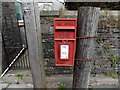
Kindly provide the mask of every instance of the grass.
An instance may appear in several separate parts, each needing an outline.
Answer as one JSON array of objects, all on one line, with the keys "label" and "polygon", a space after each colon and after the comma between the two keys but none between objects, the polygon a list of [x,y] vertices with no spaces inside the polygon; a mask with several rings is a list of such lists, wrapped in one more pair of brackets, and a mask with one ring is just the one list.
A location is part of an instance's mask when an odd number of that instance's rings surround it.
[{"label": "grass", "polygon": [[118,76],[117,72],[109,72],[105,73],[105,77],[106,76],[114,78],[117,78]]},{"label": "grass", "polygon": [[62,83],[61,83],[59,84],[58,84],[57,88],[60,90],[65,90],[65,88],[68,88],[66,84]]},{"label": "grass", "polygon": [[23,77],[27,77],[31,75],[26,74],[26,75],[21,74],[17,74],[16,77],[20,79],[23,79]]},{"label": "grass", "polygon": [[19,85],[21,83],[17,81],[18,82],[7,82],[8,85],[15,84]]},{"label": "grass", "polygon": [[23,79],[24,75],[22,74],[17,74],[16,77],[20,79]]}]

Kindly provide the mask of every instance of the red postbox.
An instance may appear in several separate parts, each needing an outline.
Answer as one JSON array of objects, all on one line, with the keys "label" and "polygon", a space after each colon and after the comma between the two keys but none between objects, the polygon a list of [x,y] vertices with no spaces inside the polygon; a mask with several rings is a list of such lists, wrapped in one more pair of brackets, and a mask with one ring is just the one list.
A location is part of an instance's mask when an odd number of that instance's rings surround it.
[{"label": "red postbox", "polygon": [[59,18],[55,18],[57,19],[54,19],[54,44],[55,60],[55,65],[58,66],[73,66],[74,64],[75,51],[76,41],[76,30],[77,20],[75,19]]}]

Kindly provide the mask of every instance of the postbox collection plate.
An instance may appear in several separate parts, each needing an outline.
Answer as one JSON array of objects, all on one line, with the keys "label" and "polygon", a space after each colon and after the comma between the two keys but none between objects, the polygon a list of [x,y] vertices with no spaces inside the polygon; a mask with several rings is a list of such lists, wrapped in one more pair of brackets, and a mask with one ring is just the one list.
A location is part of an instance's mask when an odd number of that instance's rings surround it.
[{"label": "postbox collection plate", "polygon": [[69,59],[69,45],[60,45],[60,59]]}]

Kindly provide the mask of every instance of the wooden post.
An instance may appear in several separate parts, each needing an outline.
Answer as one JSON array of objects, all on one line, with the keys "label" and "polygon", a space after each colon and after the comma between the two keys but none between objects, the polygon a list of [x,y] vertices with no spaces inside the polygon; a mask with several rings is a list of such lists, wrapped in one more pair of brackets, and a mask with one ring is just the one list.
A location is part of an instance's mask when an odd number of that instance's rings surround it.
[{"label": "wooden post", "polygon": [[[91,7],[80,7],[78,10],[78,18],[77,33],[77,37],[83,37],[96,36],[96,33],[98,24],[98,20],[100,9],[101,8]],[[75,60],[74,73],[73,76],[73,88],[88,88],[90,74],[91,68],[91,61],[85,61]],[[80,39],[77,39],[76,50],[76,52],[75,59],[82,59],[84,60],[89,59],[93,59],[94,55],[94,48],[95,38],[84,38]]]},{"label": "wooden post", "polygon": [[[117,88],[120,88],[120,59],[118,62],[118,81],[119,87]],[[120,29],[120,17],[118,17],[118,21],[119,19],[118,24],[118,29]],[[119,55],[120,57],[120,50],[118,50]],[[118,41],[118,45],[120,45],[120,41]],[[118,12],[118,15],[120,15],[120,12]],[[119,3],[120,3],[120,2],[119,1]],[[120,35],[120,34],[119,33],[119,35]]]},{"label": "wooden post", "polygon": [[0,0],[0,74],[2,71],[2,2]]},{"label": "wooden post", "polygon": [[25,21],[25,25],[27,37],[28,46],[29,54],[29,58],[32,72],[33,80],[34,88],[43,88],[47,87],[45,85],[45,77],[43,56],[43,50],[42,45],[41,34],[40,21],[39,14],[37,12],[38,8],[37,7],[37,3],[31,2],[23,2],[24,16]]}]

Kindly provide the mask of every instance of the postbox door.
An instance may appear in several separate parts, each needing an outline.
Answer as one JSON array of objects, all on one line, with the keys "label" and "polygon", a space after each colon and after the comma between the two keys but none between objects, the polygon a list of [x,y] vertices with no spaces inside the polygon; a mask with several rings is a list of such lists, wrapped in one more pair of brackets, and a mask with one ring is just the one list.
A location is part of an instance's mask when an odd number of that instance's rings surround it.
[{"label": "postbox door", "polygon": [[[54,47],[55,51],[54,49],[55,57],[55,65],[58,66],[73,66],[74,64],[75,47],[76,45],[76,19],[55,19],[54,22]],[[62,26],[61,24],[62,22]]]}]

